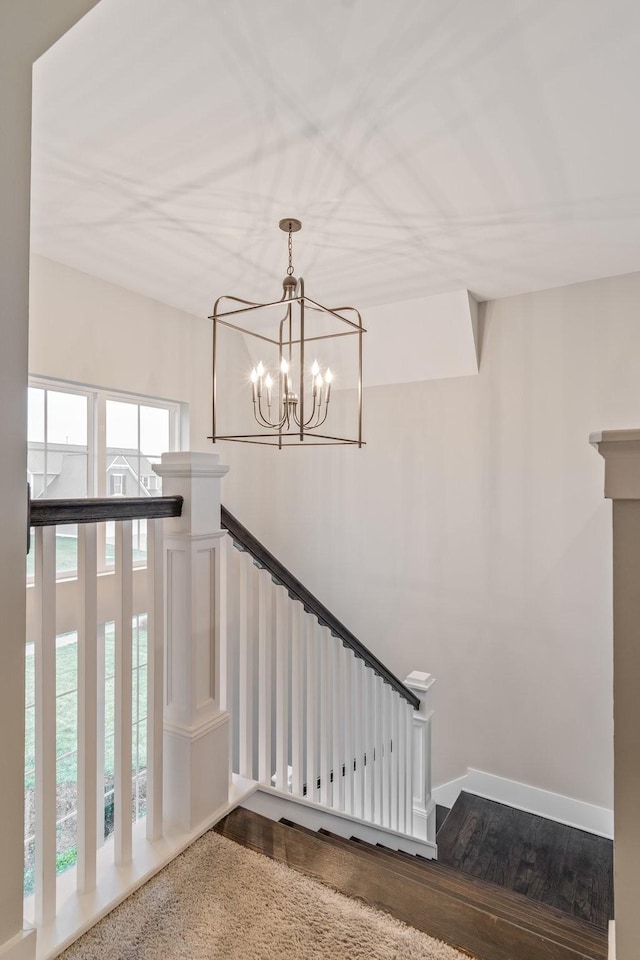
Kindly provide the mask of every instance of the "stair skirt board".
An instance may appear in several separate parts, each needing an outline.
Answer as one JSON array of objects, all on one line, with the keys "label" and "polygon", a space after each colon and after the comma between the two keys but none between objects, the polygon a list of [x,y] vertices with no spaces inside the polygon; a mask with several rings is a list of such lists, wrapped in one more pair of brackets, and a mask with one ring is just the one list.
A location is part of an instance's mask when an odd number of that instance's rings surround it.
[{"label": "stair skirt board", "polygon": [[452,807],[462,791],[469,793],[591,833],[613,840],[613,810],[594,805],[545,790],[468,767],[466,775],[433,788],[432,797],[437,804]]},{"label": "stair skirt board", "polygon": [[319,805],[267,787],[259,786],[257,790],[242,803],[242,807],[277,822],[283,818],[289,819],[313,830],[326,829],[337,835],[347,838],[355,837],[372,844],[381,844],[390,849],[397,850],[431,859],[437,859],[437,844],[403,834],[379,825],[360,820],[340,811],[328,809]]}]

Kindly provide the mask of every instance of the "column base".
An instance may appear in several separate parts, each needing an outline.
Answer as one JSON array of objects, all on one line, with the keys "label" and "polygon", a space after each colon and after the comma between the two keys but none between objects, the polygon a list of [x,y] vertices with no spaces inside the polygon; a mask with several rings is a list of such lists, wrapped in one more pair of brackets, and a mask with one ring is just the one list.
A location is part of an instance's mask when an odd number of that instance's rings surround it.
[{"label": "column base", "polygon": [[435,843],[436,835],[436,803],[431,799],[426,807],[413,805],[413,824],[412,835],[421,840],[431,843]]},{"label": "column base", "polygon": [[186,831],[192,831],[228,802],[231,777],[229,745],[230,735],[230,716],[228,712],[223,712],[196,728],[164,723],[164,772],[163,797],[164,815],[167,821]]}]

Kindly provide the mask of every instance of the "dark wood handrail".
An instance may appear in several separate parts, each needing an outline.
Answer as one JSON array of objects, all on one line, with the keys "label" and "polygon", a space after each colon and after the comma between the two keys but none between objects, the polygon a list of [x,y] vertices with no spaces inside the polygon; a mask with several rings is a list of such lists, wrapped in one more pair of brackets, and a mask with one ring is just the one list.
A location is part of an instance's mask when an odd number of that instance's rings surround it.
[{"label": "dark wood handrail", "polygon": [[[287,589],[289,595],[303,603],[305,610],[311,613],[350,649],[417,710],[420,705],[419,698],[396,677],[282,564],[223,506],[221,512],[221,524],[240,547],[249,553],[258,564],[268,570],[273,578]],[[47,499],[29,501],[29,526],[33,527],[137,519],[168,518],[182,515],[183,498],[179,496],[172,497]]]},{"label": "dark wood handrail", "polygon": [[164,518],[181,516],[183,499],[180,495],[167,497],[131,498],[117,497],[103,498],[53,499],[38,499],[29,501],[29,523],[32,527],[122,520]]},{"label": "dark wood handrail", "polygon": [[420,706],[420,699],[388,670],[382,662],[373,654],[286,568],[223,506],[221,510],[221,524],[229,533],[234,542],[251,555],[258,564],[268,570],[276,582],[284,586],[292,597],[303,603],[304,609],[312,614],[350,649],[372,669],[396,690],[400,695],[416,709]]}]

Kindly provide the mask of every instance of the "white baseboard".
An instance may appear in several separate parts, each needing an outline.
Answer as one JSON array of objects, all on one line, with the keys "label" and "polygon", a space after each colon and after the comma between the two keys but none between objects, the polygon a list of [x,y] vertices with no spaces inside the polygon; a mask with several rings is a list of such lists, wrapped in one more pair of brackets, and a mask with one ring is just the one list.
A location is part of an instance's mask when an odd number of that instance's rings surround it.
[{"label": "white baseboard", "polygon": [[0,946],[0,960],[34,960],[36,953],[36,929],[29,927],[23,930],[10,940]]},{"label": "white baseboard", "polygon": [[466,775],[433,788],[432,795],[435,802],[447,807],[452,807],[462,790],[489,799],[595,834],[611,839],[613,838],[613,811],[607,808],[600,807],[542,789],[469,768]]},{"label": "white baseboard", "polygon": [[616,960],[615,935],[615,921],[610,919],[608,927],[608,960]]},{"label": "white baseboard", "polygon": [[437,851],[436,845],[359,819],[339,811],[335,811],[269,787],[260,786],[257,791],[242,802],[243,807],[276,821],[283,817],[314,830],[323,828],[345,838],[355,837],[372,844],[380,843],[389,848],[428,858],[435,858]]}]

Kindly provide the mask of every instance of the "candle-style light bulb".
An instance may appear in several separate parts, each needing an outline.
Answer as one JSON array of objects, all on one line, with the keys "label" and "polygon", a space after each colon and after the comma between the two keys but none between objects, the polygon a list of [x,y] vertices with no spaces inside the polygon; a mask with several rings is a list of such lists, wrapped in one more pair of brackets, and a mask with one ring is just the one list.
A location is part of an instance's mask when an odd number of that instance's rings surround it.
[{"label": "candle-style light bulb", "polygon": [[281,360],[280,368],[283,375],[287,374],[289,370],[289,364],[285,358],[283,357]]},{"label": "candle-style light bulb", "polygon": [[316,378],[316,385],[319,391],[322,387],[324,382],[322,375],[318,374]]},{"label": "candle-style light bulb", "polygon": [[261,360],[257,366],[257,377],[262,378],[264,374],[265,369],[263,364]]},{"label": "candle-style light bulb", "polygon": [[326,389],[325,402],[327,405],[330,399],[331,387],[333,375],[329,367],[325,374]]},{"label": "candle-style light bulb", "polygon": [[270,375],[268,373],[265,379],[265,383],[267,390],[267,402],[268,406],[271,406],[272,392],[272,387],[273,381]]},{"label": "candle-style light bulb", "polygon": [[252,397],[254,404],[256,401],[256,385],[258,377],[257,372],[255,366],[251,371],[250,377],[252,386]]},{"label": "candle-style light bulb", "polygon": [[311,372],[314,378],[319,374],[320,369],[317,360],[315,360],[311,368]]},{"label": "candle-style light bulb", "polygon": [[258,378],[258,374],[256,368],[254,367],[251,371],[250,378],[252,383],[254,384],[256,383]]}]

